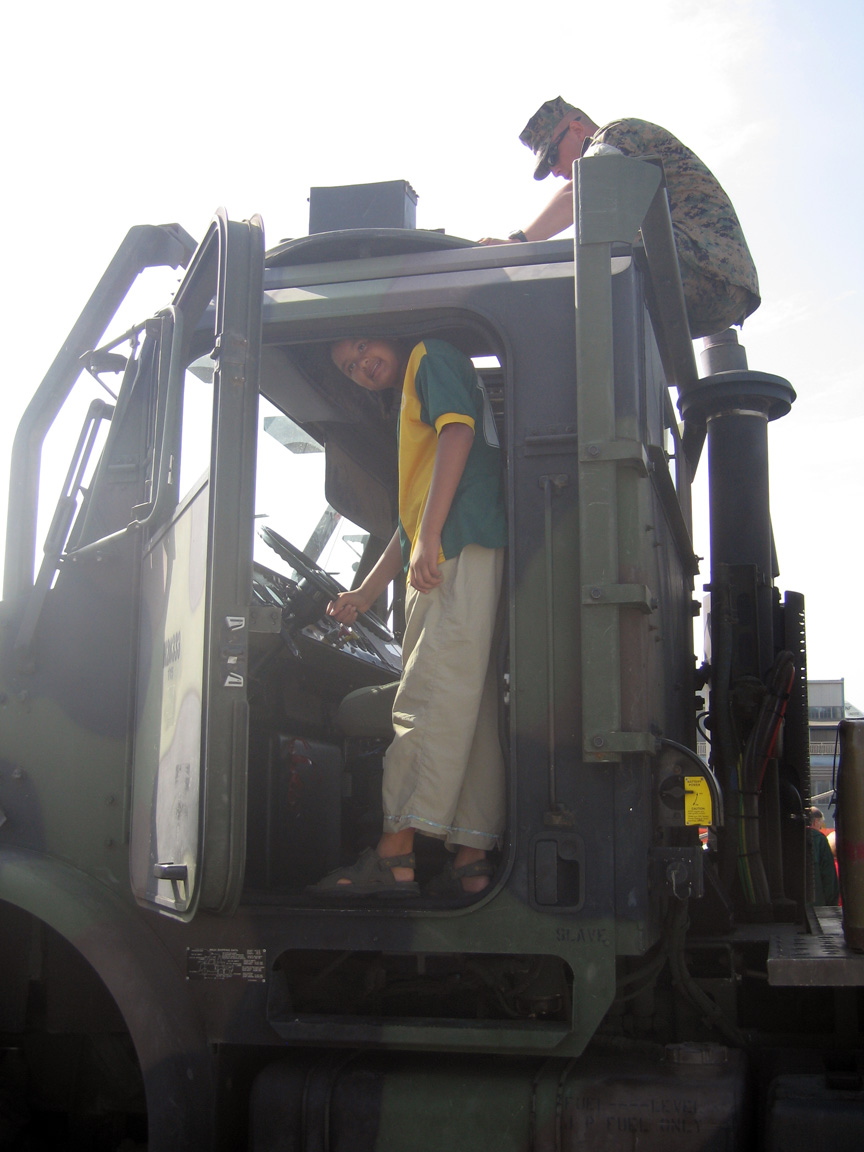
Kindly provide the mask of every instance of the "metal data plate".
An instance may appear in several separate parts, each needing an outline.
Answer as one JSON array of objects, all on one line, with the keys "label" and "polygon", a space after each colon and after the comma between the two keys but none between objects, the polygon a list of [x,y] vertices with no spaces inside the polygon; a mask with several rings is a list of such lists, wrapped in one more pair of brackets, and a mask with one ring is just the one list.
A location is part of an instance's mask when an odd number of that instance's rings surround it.
[{"label": "metal data plate", "polygon": [[773,986],[843,987],[864,985],[864,953],[854,951],[846,947],[842,924],[842,909],[825,906],[811,909],[810,923],[813,930],[809,934],[792,927],[772,934],[767,965],[769,982]]}]

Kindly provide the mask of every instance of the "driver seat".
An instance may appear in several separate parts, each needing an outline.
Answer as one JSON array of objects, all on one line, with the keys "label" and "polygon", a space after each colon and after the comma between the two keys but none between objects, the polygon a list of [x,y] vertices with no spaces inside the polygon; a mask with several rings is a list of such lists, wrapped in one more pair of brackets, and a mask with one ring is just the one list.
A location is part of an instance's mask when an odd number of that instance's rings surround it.
[{"label": "driver seat", "polygon": [[388,684],[369,686],[358,689],[345,696],[337,709],[336,722],[347,738],[370,738],[390,741],[393,735],[392,712],[396,691],[401,681],[396,681]]}]

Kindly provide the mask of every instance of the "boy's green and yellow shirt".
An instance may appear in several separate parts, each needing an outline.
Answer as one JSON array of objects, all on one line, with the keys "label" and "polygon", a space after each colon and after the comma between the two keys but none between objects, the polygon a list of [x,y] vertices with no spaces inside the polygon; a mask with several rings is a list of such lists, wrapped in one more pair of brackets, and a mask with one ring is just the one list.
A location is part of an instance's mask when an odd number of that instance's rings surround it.
[{"label": "boy's green and yellow shirt", "polygon": [[485,389],[471,361],[453,346],[441,340],[431,339],[416,344],[410,356],[404,379],[399,420],[399,514],[403,561],[406,571],[428,498],[440,430],[450,422],[465,423],[474,430],[474,440],[442,532],[440,561],[454,558],[468,543],[494,548],[505,546],[507,537],[497,433]]}]

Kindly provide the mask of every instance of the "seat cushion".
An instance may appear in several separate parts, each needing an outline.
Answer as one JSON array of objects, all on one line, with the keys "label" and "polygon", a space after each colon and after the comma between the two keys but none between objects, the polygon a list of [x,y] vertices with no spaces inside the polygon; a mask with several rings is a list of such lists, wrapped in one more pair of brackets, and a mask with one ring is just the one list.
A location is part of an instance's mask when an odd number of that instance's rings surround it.
[{"label": "seat cushion", "polygon": [[393,704],[399,680],[390,684],[364,687],[349,693],[341,702],[337,711],[336,722],[346,736],[390,739],[393,735],[392,714]]}]

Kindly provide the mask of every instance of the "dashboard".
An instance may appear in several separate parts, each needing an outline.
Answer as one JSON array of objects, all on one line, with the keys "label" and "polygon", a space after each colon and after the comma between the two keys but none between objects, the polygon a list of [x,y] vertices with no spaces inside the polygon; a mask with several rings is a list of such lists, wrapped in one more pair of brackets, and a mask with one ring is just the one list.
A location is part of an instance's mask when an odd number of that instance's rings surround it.
[{"label": "dashboard", "polygon": [[281,620],[280,636],[291,657],[312,667],[330,669],[338,678],[357,679],[363,683],[380,683],[399,679],[402,669],[400,645],[383,623],[371,613],[362,614],[350,628],[325,615],[327,603],[341,588],[325,573],[321,573],[331,587],[326,587],[324,579],[312,580],[305,574],[294,580],[256,563],[253,576],[253,601],[261,606],[279,609]]}]

